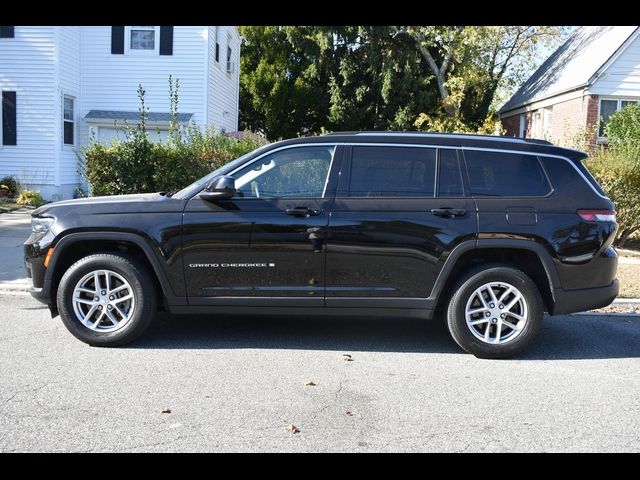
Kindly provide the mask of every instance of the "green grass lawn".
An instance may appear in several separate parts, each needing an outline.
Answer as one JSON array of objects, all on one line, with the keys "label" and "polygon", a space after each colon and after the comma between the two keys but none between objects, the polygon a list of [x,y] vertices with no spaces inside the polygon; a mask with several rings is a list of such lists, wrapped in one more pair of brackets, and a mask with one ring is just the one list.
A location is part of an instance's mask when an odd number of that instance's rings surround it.
[{"label": "green grass lawn", "polygon": [[12,203],[0,203],[0,214],[5,213],[21,208],[23,206]]}]

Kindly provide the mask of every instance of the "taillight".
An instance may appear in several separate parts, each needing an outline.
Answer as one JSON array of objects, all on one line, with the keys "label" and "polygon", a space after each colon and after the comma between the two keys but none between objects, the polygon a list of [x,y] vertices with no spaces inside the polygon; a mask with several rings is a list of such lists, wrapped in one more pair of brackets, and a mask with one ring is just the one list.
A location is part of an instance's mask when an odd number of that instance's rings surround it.
[{"label": "taillight", "polygon": [[589,221],[597,221],[614,222],[616,215],[616,210],[589,210],[583,209],[577,211],[578,215],[584,220]]}]

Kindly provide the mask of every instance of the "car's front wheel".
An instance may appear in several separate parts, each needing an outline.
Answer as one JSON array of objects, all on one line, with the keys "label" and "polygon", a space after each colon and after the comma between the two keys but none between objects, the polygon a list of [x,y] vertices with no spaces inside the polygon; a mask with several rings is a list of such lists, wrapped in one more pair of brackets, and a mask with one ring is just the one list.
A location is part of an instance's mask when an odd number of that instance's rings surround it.
[{"label": "car's front wheel", "polygon": [[544,305],[539,291],[532,279],[518,269],[500,265],[493,265],[470,271],[460,279],[450,300],[447,311],[447,322],[449,331],[458,345],[468,352],[480,358],[506,358],[520,353],[532,342],[542,328]]},{"label": "car's front wheel", "polygon": [[148,328],[156,312],[156,295],[154,283],[147,268],[131,257],[121,254],[101,253],[87,256],[74,263],[63,276],[60,282],[57,295],[57,304],[63,323],[74,336],[86,343],[96,346],[120,346],[135,340]]}]

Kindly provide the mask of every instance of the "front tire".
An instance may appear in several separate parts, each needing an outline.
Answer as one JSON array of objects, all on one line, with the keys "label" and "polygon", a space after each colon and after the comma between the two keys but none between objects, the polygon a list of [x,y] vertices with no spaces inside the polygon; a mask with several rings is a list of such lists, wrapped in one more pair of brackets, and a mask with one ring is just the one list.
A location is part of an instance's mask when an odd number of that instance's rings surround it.
[{"label": "front tire", "polygon": [[447,323],[450,334],[460,347],[479,358],[507,358],[518,354],[525,350],[538,334],[542,327],[544,306],[539,290],[531,278],[519,270],[504,265],[491,265],[470,271],[459,280],[449,301],[447,312]]},{"label": "front tire", "polygon": [[139,337],[150,325],[156,313],[157,303],[155,285],[147,268],[139,262],[127,255],[111,253],[100,253],[87,256],[74,263],[65,273],[60,282],[57,294],[57,305],[62,320],[67,329],[78,339],[92,346],[120,346],[131,342]]}]

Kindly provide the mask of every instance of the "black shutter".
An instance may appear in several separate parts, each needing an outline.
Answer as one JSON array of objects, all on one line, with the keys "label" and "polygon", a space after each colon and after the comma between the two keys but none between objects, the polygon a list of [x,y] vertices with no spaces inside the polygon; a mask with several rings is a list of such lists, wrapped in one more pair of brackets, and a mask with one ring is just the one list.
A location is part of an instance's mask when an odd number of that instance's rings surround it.
[{"label": "black shutter", "polygon": [[216,43],[215,48],[215,61],[218,62],[219,62],[219,43]]},{"label": "black shutter", "polygon": [[173,26],[160,26],[160,38],[159,55],[173,55]]},{"label": "black shutter", "polygon": [[2,141],[3,145],[17,145],[16,122],[16,91],[4,91],[2,94]]},{"label": "black shutter", "polygon": [[124,54],[125,30],[124,26],[111,26],[111,54]]},{"label": "black shutter", "polygon": [[15,33],[14,30],[14,26],[0,26],[0,38],[14,38]]}]

